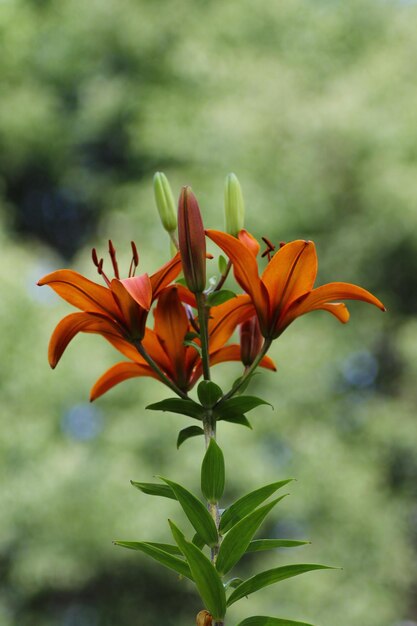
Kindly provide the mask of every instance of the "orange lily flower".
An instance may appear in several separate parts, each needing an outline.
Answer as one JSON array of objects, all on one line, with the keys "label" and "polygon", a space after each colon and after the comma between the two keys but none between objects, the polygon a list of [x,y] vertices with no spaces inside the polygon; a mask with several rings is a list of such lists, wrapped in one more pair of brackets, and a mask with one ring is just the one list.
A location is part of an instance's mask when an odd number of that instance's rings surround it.
[{"label": "orange lily flower", "polygon": [[[263,273],[259,276],[256,252],[252,246],[245,245],[245,239],[240,240],[220,231],[208,230],[207,234],[228,256],[233,265],[234,273],[237,282],[250,297],[257,314],[263,336],[269,340],[277,338],[296,318],[313,310],[327,310],[343,323],[347,322],[349,318],[348,308],[339,300],[360,300],[374,305],[384,311],[385,307],[380,300],[361,287],[349,283],[334,282],[313,289],[318,267],[315,245],[312,241],[295,240],[282,246],[269,261]],[[272,249],[268,241],[268,256]]]},{"label": "orange lily flower", "polygon": [[[162,372],[180,389],[185,392],[189,391],[202,375],[202,363],[199,351],[200,342],[198,338],[191,339],[197,348],[183,342],[187,335],[195,331],[195,320],[188,316],[182,300],[195,304],[195,297],[181,286],[173,286],[165,289],[160,295],[154,313],[154,330],[147,328],[142,344],[148,354]],[[247,295],[241,295],[211,309],[209,329],[210,366],[227,361],[241,361],[240,347],[238,344],[224,345],[228,340],[241,319],[253,315],[253,307]],[[137,353],[123,349],[122,352],[132,360],[117,363],[104,373],[92,388],[90,398],[94,400],[119,383],[134,377],[148,376],[159,379],[158,373]],[[259,365],[275,371],[275,365],[269,357],[264,357]]]},{"label": "orange lily flower", "polygon": [[124,354],[128,354],[130,358],[137,352],[132,344],[143,339],[147,317],[153,301],[158,298],[161,293],[178,275],[181,269],[181,260],[178,254],[151,276],[145,274],[138,276],[134,275],[139,260],[135,245],[132,243],[133,256],[128,278],[120,279],[114,246],[109,241],[109,250],[115,275],[111,282],[103,272],[103,258],[99,261],[93,249],[93,261],[107,286],[100,285],[71,270],[58,270],[47,275],[39,281],[37,285],[48,285],[65,300],[83,312],[68,315],[58,324],[50,340],[48,355],[52,369],[56,366],[68,344],[77,333],[83,332],[100,334]]}]

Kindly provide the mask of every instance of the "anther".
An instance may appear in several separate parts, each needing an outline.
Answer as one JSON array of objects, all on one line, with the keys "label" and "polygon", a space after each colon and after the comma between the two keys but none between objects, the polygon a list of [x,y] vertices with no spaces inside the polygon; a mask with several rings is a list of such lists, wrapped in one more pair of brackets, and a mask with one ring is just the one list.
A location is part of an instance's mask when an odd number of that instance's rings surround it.
[{"label": "anther", "polygon": [[281,241],[279,244],[280,249],[286,245],[286,242],[285,241]]},{"label": "anther", "polygon": [[110,239],[108,243],[109,245],[109,253],[111,260],[115,277],[118,279],[120,279],[119,271],[118,266],[116,255],[116,251],[113,244],[111,240]]},{"label": "anther", "polygon": [[92,260],[94,265],[98,268],[99,262],[96,249],[94,247],[92,250]]},{"label": "anther", "polygon": [[136,268],[138,267],[139,263],[139,256],[136,245],[133,240],[131,242],[132,254],[132,258],[129,269],[129,277],[133,277],[135,274]]},{"label": "anther", "polygon": [[275,250],[275,246],[268,238],[264,237],[262,237],[262,239],[266,245],[267,246],[266,250],[261,254],[262,258],[266,256],[268,257],[268,261],[272,260],[271,259],[271,253]]}]

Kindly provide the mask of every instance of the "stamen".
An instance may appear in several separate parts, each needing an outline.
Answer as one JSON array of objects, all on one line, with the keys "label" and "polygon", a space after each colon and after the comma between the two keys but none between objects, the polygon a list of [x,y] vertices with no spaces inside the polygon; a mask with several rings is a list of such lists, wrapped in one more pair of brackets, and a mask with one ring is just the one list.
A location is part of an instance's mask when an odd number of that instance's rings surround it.
[{"label": "stamen", "polygon": [[200,329],[198,324],[193,314],[192,308],[189,304],[185,304],[185,309],[190,323],[194,330],[199,334],[200,334]]},{"label": "stamen", "polygon": [[268,238],[264,237],[262,237],[262,239],[268,248],[261,254],[262,258],[266,256],[268,257],[268,263],[271,259],[271,253],[275,250],[275,246]]},{"label": "stamen", "polygon": [[120,279],[119,271],[118,266],[116,255],[116,251],[113,244],[111,240],[110,239],[108,243],[109,245],[109,253],[111,260],[115,277],[118,279]]},{"label": "stamen", "polygon": [[99,275],[101,275],[109,288],[110,286],[110,282],[108,278],[104,272],[103,271],[103,264],[104,262],[102,257],[99,261],[97,254],[96,248],[92,248],[92,257],[93,263],[97,269]]},{"label": "stamen", "polygon": [[286,245],[286,242],[285,241],[281,241],[279,244],[280,249]]},{"label": "stamen", "polygon": [[132,258],[129,269],[129,277],[133,277],[135,274],[136,268],[138,267],[139,263],[139,256],[136,245],[133,240],[131,242],[132,254]]}]

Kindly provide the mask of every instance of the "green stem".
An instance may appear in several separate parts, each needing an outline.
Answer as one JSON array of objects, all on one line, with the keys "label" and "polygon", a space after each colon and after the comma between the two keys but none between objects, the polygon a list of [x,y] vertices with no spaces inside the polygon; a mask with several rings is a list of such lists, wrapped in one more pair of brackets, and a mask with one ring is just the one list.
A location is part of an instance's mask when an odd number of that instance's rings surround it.
[{"label": "green stem", "polygon": [[206,298],[204,293],[195,293],[196,297],[200,332],[202,357],[203,375],[205,380],[210,380],[209,354],[208,335],[207,321]]},{"label": "green stem", "polygon": [[172,380],[167,377],[157,364],[147,352],[144,347],[140,341],[135,341],[134,344],[139,353],[156,373],[163,383],[166,385],[180,397],[186,399],[188,398],[187,394],[180,389]]},{"label": "green stem", "polygon": [[226,280],[232,266],[232,264],[230,260],[229,260],[224,274],[222,274],[220,278],[213,291],[214,292],[219,291],[222,287]]}]

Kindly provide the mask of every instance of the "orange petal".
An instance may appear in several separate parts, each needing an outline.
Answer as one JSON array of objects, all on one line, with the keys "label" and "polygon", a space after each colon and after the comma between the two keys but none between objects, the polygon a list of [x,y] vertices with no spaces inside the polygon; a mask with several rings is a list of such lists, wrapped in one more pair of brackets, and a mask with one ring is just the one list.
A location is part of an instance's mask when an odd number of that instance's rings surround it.
[{"label": "orange petal", "polygon": [[142,338],[145,331],[145,326],[148,313],[148,310],[140,306],[137,301],[133,298],[120,279],[113,279],[110,286],[115,299],[118,303],[123,315],[123,320],[127,330],[131,336],[138,339]]},{"label": "orange petal", "polygon": [[158,336],[155,331],[147,327],[145,333],[145,335],[142,341],[142,344],[146,351],[162,370],[167,373],[172,374],[172,366],[168,356],[165,350],[160,341]]},{"label": "orange petal", "polygon": [[148,311],[150,309],[152,301],[152,288],[150,280],[147,274],[127,278],[120,281],[133,299],[143,308]]},{"label": "orange petal", "polygon": [[154,312],[155,324],[154,329],[160,340],[172,364],[176,382],[182,388],[185,383],[185,353],[184,338],[189,329],[189,322],[184,307],[181,302],[176,288],[172,287],[163,291],[160,295]]},{"label": "orange petal", "polygon": [[265,325],[268,314],[268,294],[266,289],[259,277],[257,261],[253,252],[237,239],[228,234],[213,230],[207,230],[206,233],[227,255],[233,264],[234,274],[237,282],[252,299],[260,319],[261,326]]},{"label": "orange petal", "polygon": [[284,328],[297,317],[314,310],[323,309],[328,311],[335,315],[343,322],[347,322],[349,318],[347,310],[343,308],[343,305],[339,304],[339,308],[330,308],[332,302],[340,300],[360,300],[372,304],[385,311],[385,308],[381,301],[368,291],[358,286],[348,283],[336,282],[324,285],[313,290],[305,297],[292,304],[279,323],[280,328]]},{"label": "orange petal", "polygon": [[151,286],[152,284],[153,299],[156,299],[161,291],[174,280],[177,278],[181,270],[181,260],[180,255],[178,252],[173,258],[164,265],[156,272],[150,276]]},{"label": "orange petal", "polygon": [[[214,353],[210,355],[210,366],[223,362],[230,361],[241,361],[241,353],[239,344],[231,344],[221,348]],[[264,368],[276,371],[276,367],[272,359],[268,356],[264,356],[259,365]]]},{"label": "orange petal", "polygon": [[90,400],[93,401],[105,393],[114,386],[128,379],[135,377],[147,376],[159,379],[156,373],[147,365],[125,362],[119,362],[104,373],[96,382],[90,392]]},{"label": "orange petal", "polygon": [[117,319],[121,319],[121,313],[109,289],[90,280],[78,273],[70,270],[58,270],[47,275],[38,281],[38,285],[48,285],[65,300],[75,307],[87,312],[94,312],[108,315],[112,318]]},{"label": "orange petal", "polygon": [[182,302],[191,306],[194,308],[197,308],[197,305],[195,296],[188,288],[178,283],[175,285],[180,299]]},{"label": "orange petal", "polygon": [[310,241],[297,240],[286,244],[276,252],[264,271],[262,277],[262,281],[268,290],[271,309],[271,318],[278,311],[282,311],[299,297],[311,291],[313,287],[317,272],[317,257],[314,243]]},{"label": "orange petal", "polygon": [[101,334],[104,336],[109,335],[114,336],[117,340],[117,335],[120,331],[119,327],[113,322],[106,317],[95,313],[73,313],[62,319],[56,327],[49,342],[48,355],[49,362],[52,368],[55,368],[69,343],[79,332],[88,332]]},{"label": "orange petal", "polygon": [[253,253],[256,258],[260,250],[260,245],[254,236],[245,229],[242,229],[238,234],[238,238],[240,242],[244,245]]},{"label": "orange petal", "polygon": [[209,342],[209,347],[210,353],[214,352],[224,345],[228,340],[234,331],[237,325],[245,321],[254,315],[254,307],[248,295],[238,295],[238,296],[210,309],[210,317],[208,322]]}]

